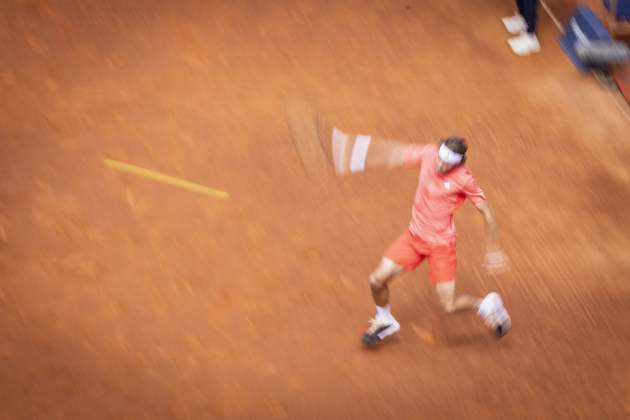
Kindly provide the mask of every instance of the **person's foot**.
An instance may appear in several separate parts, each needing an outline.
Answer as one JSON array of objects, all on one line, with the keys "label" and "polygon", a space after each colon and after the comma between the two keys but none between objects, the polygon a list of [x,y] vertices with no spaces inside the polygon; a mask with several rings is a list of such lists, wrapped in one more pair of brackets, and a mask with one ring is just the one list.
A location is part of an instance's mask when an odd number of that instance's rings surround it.
[{"label": "person's foot", "polygon": [[527,32],[525,32],[518,36],[508,39],[508,43],[514,53],[520,56],[526,56],[540,51],[541,47],[537,37],[535,34],[531,34]]},{"label": "person's foot", "polygon": [[502,337],[508,333],[511,328],[511,319],[501,300],[499,294],[492,292],[487,295],[482,301],[479,307],[478,312],[487,327],[493,330],[498,337]]},{"label": "person's foot", "polygon": [[375,345],[387,337],[394,334],[400,330],[400,324],[391,316],[387,318],[377,316],[369,321],[370,325],[362,337],[362,343],[366,346],[370,347]]},{"label": "person's foot", "polygon": [[516,14],[516,15],[503,18],[502,17],[502,21],[508,32],[512,34],[519,34],[526,31],[527,25],[525,20],[522,15]]}]

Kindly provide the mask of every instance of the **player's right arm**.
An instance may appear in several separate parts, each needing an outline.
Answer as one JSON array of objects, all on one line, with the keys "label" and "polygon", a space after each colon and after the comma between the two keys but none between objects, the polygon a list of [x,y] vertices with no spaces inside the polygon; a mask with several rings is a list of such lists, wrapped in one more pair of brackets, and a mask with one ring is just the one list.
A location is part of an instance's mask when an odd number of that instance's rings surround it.
[{"label": "player's right arm", "polygon": [[384,168],[392,168],[404,166],[413,167],[419,167],[423,156],[427,149],[428,145],[417,145],[365,135],[352,135],[344,133],[337,129],[333,129],[332,150],[335,171],[340,174],[351,172],[361,172],[369,169]]}]

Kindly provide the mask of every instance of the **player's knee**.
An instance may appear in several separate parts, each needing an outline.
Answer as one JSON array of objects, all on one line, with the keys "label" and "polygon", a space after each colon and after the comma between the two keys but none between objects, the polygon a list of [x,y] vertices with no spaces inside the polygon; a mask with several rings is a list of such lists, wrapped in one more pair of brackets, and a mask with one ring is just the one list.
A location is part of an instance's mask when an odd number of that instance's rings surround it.
[{"label": "player's knee", "polygon": [[455,295],[454,282],[443,282],[436,285],[436,291],[441,305],[443,309],[447,314],[451,313],[455,311]]},{"label": "player's knee", "polygon": [[439,297],[439,301],[442,308],[447,314],[454,312],[454,304],[452,296],[449,294],[440,294]]},{"label": "player's knee", "polygon": [[402,271],[402,267],[399,266],[392,261],[385,258],[383,258],[378,267],[370,274],[369,279],[369,283],[372,288],[377,290],[387,286],[388,282],[394,278],[398,274]]},{"label": "player's knee", "polygon": [[455,309],[454,305],[452,301],[441,301],[441,304],[444,311],[448,314],[453,313]]},{"label": "player's knee", "polygon": [[371,288],[377,290],[382,288],[386,285],[388,278],[383,276],[379,276],[377,272],[370,274],[369,279],[369,284]]}]

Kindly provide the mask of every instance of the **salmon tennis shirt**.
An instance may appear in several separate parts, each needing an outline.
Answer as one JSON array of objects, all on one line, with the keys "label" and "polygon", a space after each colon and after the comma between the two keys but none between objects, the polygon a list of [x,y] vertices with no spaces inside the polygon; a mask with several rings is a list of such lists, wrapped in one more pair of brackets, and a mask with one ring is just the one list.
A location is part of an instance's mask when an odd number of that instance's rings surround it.
[{"label": "salmon tennis shirt", "polygon": [[459,166],[444,174],[438,174],[436,170],[438,159],[438,147],[434,145],[414,145],[409,147],[405,155],[404,166],[420,167],[419,182],[414,201],[409,229],[412,234],[419,237],[429,244],[438,245],[454,245],[456,240],[456,231],[453,212],[467,199],[471,200],[475,205],[486,200],[484,192],[477,185],[470,171],[464,166]]}]

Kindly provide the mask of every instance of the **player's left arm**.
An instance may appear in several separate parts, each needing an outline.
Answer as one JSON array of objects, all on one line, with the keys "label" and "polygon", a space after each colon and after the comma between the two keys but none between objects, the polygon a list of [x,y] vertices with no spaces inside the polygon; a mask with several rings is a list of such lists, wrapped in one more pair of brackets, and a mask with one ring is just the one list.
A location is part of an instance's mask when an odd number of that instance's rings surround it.
[{"label": "player's left arm", "polygon": [[493,212],[486,199],[475,202],[475,206],[483,216],[486,228],[487,246],[484,265],[489,272],[493,274],[497,274],[506,271],[508,267],[508,259],[500,244],[498,236],[498,229],[495,217]]},{"label": "player's left arm", "polygon": [[498,238],[498,229],[495,217],[493,212],[491,208],[488,204],[486,200],[482,200],[475,203],[475,206],[483,216],[486,228],[487,238],[487,251],[492,252],[501,249]]},{"label": "player's left arm", "polygon": [[477,209],[483,216],[486,230],[487,246],[484,266],[489,272],[494,274],[502,272],[507,269],[508,259],[501,246],[499,240],[498,228],[495,216],[488,202],[482,189],[476,183],[471,174],[468,175],[467,179],[462,188],[462,194],[474,204]]}]

